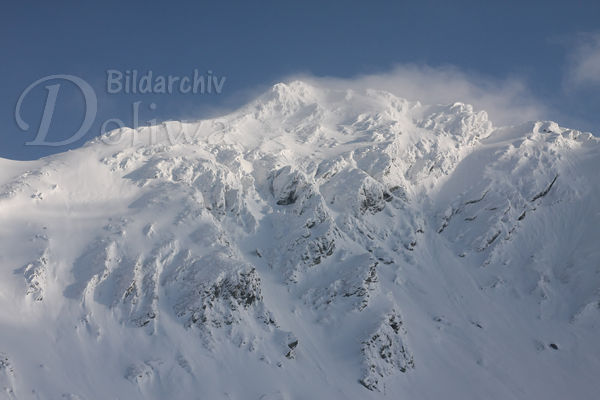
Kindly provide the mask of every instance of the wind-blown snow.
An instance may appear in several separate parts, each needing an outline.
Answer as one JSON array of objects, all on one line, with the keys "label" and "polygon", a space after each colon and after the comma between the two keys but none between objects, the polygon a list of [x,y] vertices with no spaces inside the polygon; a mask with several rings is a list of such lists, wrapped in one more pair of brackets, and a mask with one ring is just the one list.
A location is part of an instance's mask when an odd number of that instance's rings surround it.
[{"label": "wind-blown snow", "polygon": [[245,107],[224,117],[191,123],[170,122],[154,127],[115,131],[76,150],[31,162],[0,160],[0,386],[8,399],[298,399],[302,398],[519,399],[591,399],[600,392],[600,345],[596,336],[600,321],[600,177],[600,141],[592,136],[545,121],[495,129],[486,114],[462,103],[429,106],[407,101],[381,91],[326,90],[297,81],[278,85]]}]

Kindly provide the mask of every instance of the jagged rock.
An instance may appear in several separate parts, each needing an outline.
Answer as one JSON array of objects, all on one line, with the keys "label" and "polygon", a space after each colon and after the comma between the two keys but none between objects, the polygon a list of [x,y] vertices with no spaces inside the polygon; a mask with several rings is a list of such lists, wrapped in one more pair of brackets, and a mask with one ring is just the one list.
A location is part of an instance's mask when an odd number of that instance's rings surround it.
[{"label": "jagged rock", "polygon": [[48,269],[48,253],[46,250],[38,259],[26,265],[20,269],[24,275],[27,285],[26,295],[31,297],[35,301],[42,301],[44,297],[44,291],[46,290]]},{"label": "jagged rock", "polygon": [[406,334],[401,317],[395,310],[384,317],[384,319],[372,335],[362,343],[362,351],[365,368],[364,375],[359,382],[369,390],[382,390],[383,378],[399,372],[407,372],[407,370],[416,367],[413,358],[406,344]]},{"label": "jagged rock", "polygon": [[271,184],[272,191],[278,205],[287,205],[294,204],[307,185],[306,179],[304,175],[297,171],[292,172],[290,167],[288,166],[275,172]]},{"label": "jagged rock", "polygon": [[335,278],[335,280],[322,287],[310,289],[305,298],[306,301],[311,303],[317,308],[326,307],[337,301],[343,301],[350,300],[351,308],[360,311],[367,307],[372,293],[377,289],[378,281],[377,269],[378,261],[375,261],[369,253],[351,258],[345,263],[341,265],[340,272]]},{"label": "jagged rock", "polygon": [[[249,266],[245,266],[241,269],[232,269],[231,261],[218,255],[210,258],[204,258],[188,263],[186,269],[180,271],[177,278],[169,284],[173,284],[177,281],[184,281],[187,289],[179,293],[179,299],[175,304],[175,311],[179,317],[186,317],[189,325],[196,325],[206,328],[213,327],[217,328],[239,322],[241,317],[239,313],[244,313],[254,309],[259,317],[266,321],[272,320],[267,311],[263,310],[260,283],[260,279],[255,269]],[[211,263],[206,267],[216,269],[215,273],[210,274],[214,277],[208,280],[202,279],[197,268],[204,263]]]}]

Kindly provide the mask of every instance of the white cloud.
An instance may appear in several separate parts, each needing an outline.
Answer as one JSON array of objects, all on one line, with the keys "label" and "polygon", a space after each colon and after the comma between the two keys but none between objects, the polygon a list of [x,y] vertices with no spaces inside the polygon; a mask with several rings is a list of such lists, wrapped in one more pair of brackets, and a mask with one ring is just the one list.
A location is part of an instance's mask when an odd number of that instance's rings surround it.
[{"label": "white cloud", "polygon": [[566,78],[566,83],[569,88],[579,88],[585,85],[600,85],[600,33],[590,34],[581,35],[571,50]]},{"label": "white cloud", "polygon": [[550,115],[546,106],[532,95],[524,82],[516,78],[509,78],[501,80],[472,73],[466,73],[453,66],[437,67],[422,66],[411,64],[396,66],[391,72],[347,78],[296,76],[291,78],[303,80],[331,87],[363,89],[367,88],[385,90],[408,100],[418,100],[425,104],[446,104],[453,103],[458,101],[471,104],[477,109],[487,111],[494,125],[506,125],[541,119]]}]

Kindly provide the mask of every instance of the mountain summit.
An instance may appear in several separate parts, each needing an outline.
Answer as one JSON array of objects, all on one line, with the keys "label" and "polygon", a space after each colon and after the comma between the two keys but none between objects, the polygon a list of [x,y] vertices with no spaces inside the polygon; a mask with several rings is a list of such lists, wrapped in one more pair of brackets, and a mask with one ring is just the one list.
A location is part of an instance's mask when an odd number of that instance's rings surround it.
[{"label": "mountain summit", "polygon": [[459,399],[591,398],[599,391],[600,239],[600,141],[590,134],[563,128],[552,122],[532,122],[510,127],[494,127],[485,113],[465,104],[423,105],[380,91],[331,90],[296,81],[277,85],[241,109],[222,117],[194,122],[167,121],[161,125],[114,131],[76,150],[30,162],[0,160],[0,274],[0,388],[8,399],[298,399],[455,398]]}]

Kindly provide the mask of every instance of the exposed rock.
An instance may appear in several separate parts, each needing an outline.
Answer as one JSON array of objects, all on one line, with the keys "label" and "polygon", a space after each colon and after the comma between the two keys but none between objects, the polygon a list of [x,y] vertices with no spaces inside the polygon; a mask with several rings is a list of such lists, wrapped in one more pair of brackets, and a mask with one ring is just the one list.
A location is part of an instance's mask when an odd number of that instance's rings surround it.
[{"label": "exposed rock", "polygon": [[410,369],[415,367],[413,356],[409,351],[406,344],[406,333],[400,316],[396,311],[392,311],[390,314],[386,315],[383,321],[371,336],[367,340],[363,341],[362,351],[365,368],[364,375],[359,382],[368,389],[381,391],[383,387],[383,378],[401,372],[406,372]]},{"label": "exposed rock", "polygon": [[35,301],[42,301],[44,297],[44,293],[46,289],[48,269],[48,251],[46,250],[39,258],[20,269],[24,275],[27,285],[26,295],[30,297]]}]

